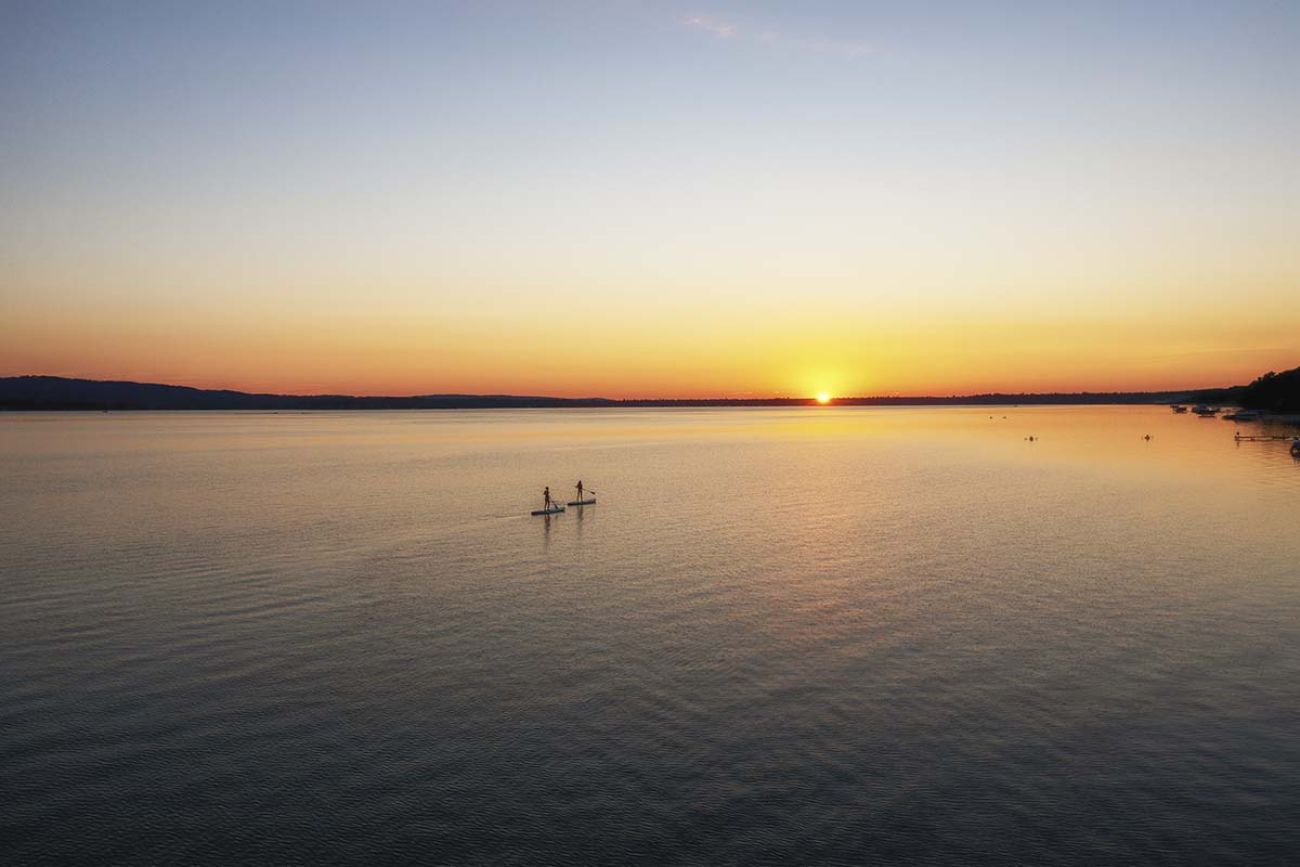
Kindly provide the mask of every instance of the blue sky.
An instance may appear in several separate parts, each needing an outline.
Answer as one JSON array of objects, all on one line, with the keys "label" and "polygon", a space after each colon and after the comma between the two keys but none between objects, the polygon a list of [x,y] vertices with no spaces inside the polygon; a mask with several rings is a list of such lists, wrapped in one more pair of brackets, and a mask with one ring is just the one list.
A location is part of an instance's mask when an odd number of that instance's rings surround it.
[{"label": "blue sky", "polygon": [[[218,348],[223,338],[264,360],[328,349],[375,373],[374,387],[396,387],[377,337],[305,341],[294,320],[327,335],[351,322],[366,330],[420,324],[432,350],[422,366],[415,332],[389,359],[464,389],[508,385],[513,353],[494,357],[475,347],[494,332],[536,355],[575,326],[619,337],[607,368],[652,390],[728,381],[754,365],[747,342],[782,343],[785,324],[826,335],[824,353],[794,337],[780,363],[743,387],[779,391],[814,386],[812,368],[841,388],[921,387],[895,375],[940,342],[970,344],[927,373],[931,385],[1000,385],[1038,349],[1019,329],[1117,329],[1117,340],[1094,347],[1103,378],[1139,368],[1153,385],[1177,374],[1177,356],[1243,371],[1300,353],[1296,245],[1300,203],[1300,4],[1286,3],[294,3],[3,3],[0,7],[0,249],[11,332],[0,366],[211,380],[239,367]],[[677,327],[700,342],[721,331],[733,363],[701,350],[659,382],[650,368],[684,347],[664,334]],[[1087,368],[1061,357],[1040,384],[1076,382]],[[561,390],[579,388],[581,369],[542,365]],[[284,386],[343,383],[303,367]],[[851,324],[879,351],[854,349]]]}]

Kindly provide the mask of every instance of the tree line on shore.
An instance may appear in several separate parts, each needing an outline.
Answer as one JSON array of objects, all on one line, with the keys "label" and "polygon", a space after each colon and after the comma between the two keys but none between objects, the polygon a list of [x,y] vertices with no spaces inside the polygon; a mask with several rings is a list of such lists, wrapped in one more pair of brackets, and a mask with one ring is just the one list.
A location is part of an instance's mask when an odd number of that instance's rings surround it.
[{"label": "tree line on shore", "polygon": [[1204,403],[1230,404],[1252,409],[1276,413],[1300,413],[1300,367],[1281,372],[1268,372],[1247,385],[1218,389],[1202,390],[1194,393],[1191,399]]}]

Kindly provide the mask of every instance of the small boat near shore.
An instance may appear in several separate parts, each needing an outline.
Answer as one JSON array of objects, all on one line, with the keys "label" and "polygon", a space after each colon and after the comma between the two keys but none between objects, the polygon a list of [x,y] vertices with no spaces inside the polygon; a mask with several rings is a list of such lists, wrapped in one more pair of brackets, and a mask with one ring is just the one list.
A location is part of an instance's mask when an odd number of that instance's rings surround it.
[{"label": "small boat near shore", "polygon": [[1188,412],[1188,409],[1185,405],[1174,404],[1169,406],[1173,412],[1177,414],[1182,414]]},{"label": "small boat near shore", "polygon": [[1205,405],[1198,405],[1192,408],[1191,412],[1202,418],[1207,418],[1216,416],[1219,411],[1219,407],[1212,407]]},{"label": "small boat near shore", "polygon": [[1237,410],[1237,411],[1223,414],[1221,418],[1234,421],[1258,421],[1263,416],[1260,412],[1252,410]]}]

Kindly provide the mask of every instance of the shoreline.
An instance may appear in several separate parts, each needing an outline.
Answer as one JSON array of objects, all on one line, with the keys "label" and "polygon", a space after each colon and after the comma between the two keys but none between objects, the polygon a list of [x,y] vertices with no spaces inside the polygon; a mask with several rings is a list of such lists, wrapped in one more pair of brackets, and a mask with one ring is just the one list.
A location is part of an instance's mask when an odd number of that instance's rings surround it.
[{"label": "shoreline", "polygon": [[[959,395],[883,395],[824,398],[800,397],[617,398],[498,394],[444,394],[362,396],[339,394],[301,395],[245,392],[226,389],[206,389],[157,383],[93,380],[46,376],[26,375],[0,378],[0,411],[24,412],[187,411],[358,411],[389,410],[688,408],[901,407],[956,406],[989,407],[1141,405],[1152,406],[1199,403],[1259,409],[1268,404],[1287,411],[1266,416],[1268,421],[1290,423],[1300,420],[1289,395],[1249,395],[1252,386],[1227,389],[1185,389],[1175,391],[999,392]],[[1268,382],[1269,375],[1256,382]]]}]

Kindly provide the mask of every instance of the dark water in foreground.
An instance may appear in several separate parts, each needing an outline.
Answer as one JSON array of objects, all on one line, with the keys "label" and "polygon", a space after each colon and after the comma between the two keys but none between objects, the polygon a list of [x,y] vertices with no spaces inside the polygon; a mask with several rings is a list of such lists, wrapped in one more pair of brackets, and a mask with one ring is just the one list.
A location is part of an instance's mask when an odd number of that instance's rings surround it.
[{"label": "dark water in foreground", "polygon": [[[17,415],[0,418],[0,863],[222,864],[411,861],[463,864],[581,863],[1279,864],[1300,862],[1300,467],[1282,443],[1233,444],[1231,422],[1175,417],[1164,408],[853,409],[299,414]],[[601,503],[548,520],[527,517],[544,483],[561,492],[581,475]]]}]

